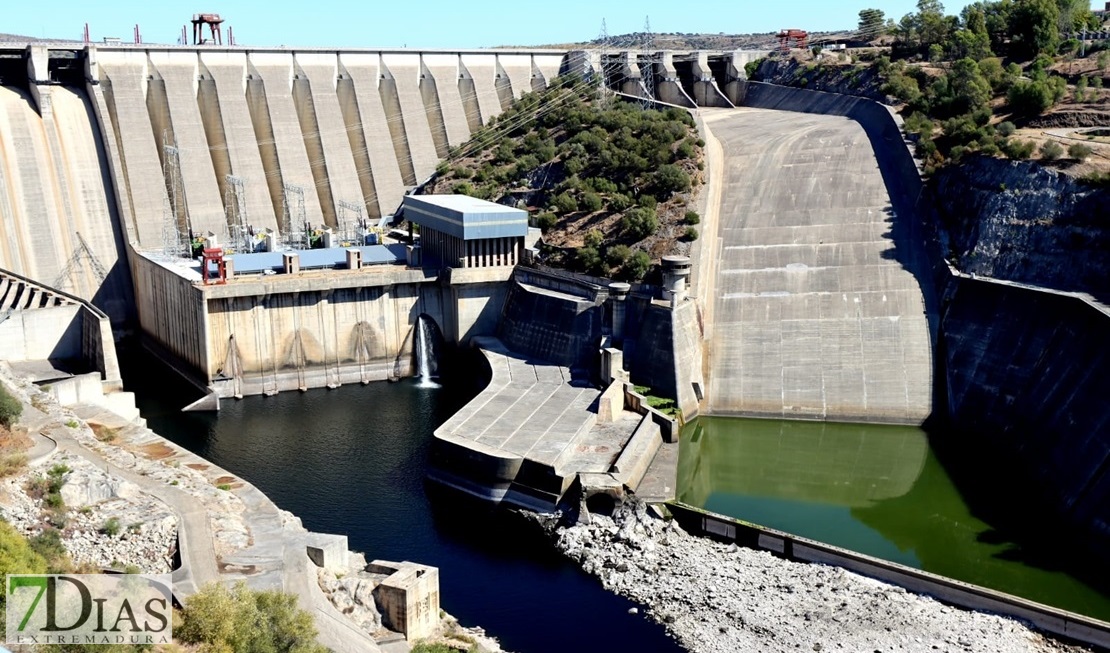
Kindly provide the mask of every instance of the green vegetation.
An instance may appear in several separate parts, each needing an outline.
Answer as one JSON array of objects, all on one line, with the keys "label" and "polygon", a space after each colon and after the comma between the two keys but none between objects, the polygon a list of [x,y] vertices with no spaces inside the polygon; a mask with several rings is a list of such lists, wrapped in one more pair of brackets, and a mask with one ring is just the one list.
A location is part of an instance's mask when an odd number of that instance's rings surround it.
[{"label": "green vegetation", "polygon": [[185,643],[200,645],[200,651],[216,653],[322,653],[327,650],[315,642],[317,633],[311,615],[297,607],[295,596],[275,591],[252,591],[241,582],[232,587],[214,583],[206,586],[187,600],[181,614],[181,622],[173,624],[175,637]]},{"label": "green vegetation", "polygon": [[1045,161],[1054,161],[1062,157],[1065,151],[1063,146],[1057,142],[1052,140],[1048,140],[1042,144],[1039,151],[1041,159]]},{"label": "green vegetation", "polygon": [[14,453],[0,456],[0,479],[19,473],[24,469],[28,461],[27,455],[22,453]]},{"label": "green vegetation", "polygon": [[10,428],[16,423],[22,412],[22,405],[15,397],[11,395],[3,385],[0,385],[0,425],[6,428]]},{"label": "green vegetation", "polygon": [[115,537],[121,532],[121,525],[117,517],[111,517],[103,523],[99,530],[100,533],[107,535],[110,537]]},{"label": "green vegetation", "polygon": [[74,419],[70,419],[65,422],[65,426],[72,429],[76,429],[80,427],[80,423]]},{"label": "green vegetation", "polygon": [[1069,158],[1082,162],[1086,160],[1093,152],[1092,148],[1082,143],[1076,143],[1069,146],[1068,153]]},{"label": "green vegetation", "polygon": [[[526,94],[463,145],[450,151],[448,162],[440,166],[428,192],[455,192],[493,201],[514,201],[522,197],[532,213],[531,222],[545,234],[544,258],[548,264],[573,268],[590,273],[639,280],[649,271],[652,258],[665,254],[686,232],[677,226],[682,222],[689,193],[700,183],[699,160],[705,143],[698,137],[692,116],[682,109],[646,110],[635,104],[599,98],[596,90],[576,77],[561,77],[543,92]],[[643,252],[648,258],[647,266],[634,254]]]},{"label": "green vegetation", "polygon": [[[946,15],[939,0],[919,0],[916,12],[906,15],[893,29],[894,40],[890,57],[879,57],[871,67],[884,81],[882,91],[904,103],[906,131],[917,136],[917,155],[924,160],[927,173],[949,160],[957,160],[972,152],[1022,159],[1032,156],[1036,145],[1012,140],[1016,129],[1013,120],[998,121],[995,113],[1007,113],[1019,122],[1041,115],[1068,96],[1068,81],[1052,69],[1060,59],[1073,59],[1080,43],[1060,40],[1059,33],[1100,26],[1083,0],[1005,0],[973,2],[957,16]],[[1101,75],[1091,79],[1079,77],[1072,95],[1076,101],[1090,101],[1102,81]],[[1048,145],[1040,152],[1042,160],[1051,161],[1064,156],[1058,145]],[[860,12],[861,29],[865,22],[874,28],[876,15]]]},{"label": "green vegetation", "polygon": [[[6,574],[35,574],[47,572],[47,565],[45,559],[32,548],[27,540],[6,521],[0,520],[0,578],[6,578]],[[7,584],[6,580],[0,586],[0,611],[6,610],[6,592]],[[5,629],[6,624],[0,624],[0,632]]]}]

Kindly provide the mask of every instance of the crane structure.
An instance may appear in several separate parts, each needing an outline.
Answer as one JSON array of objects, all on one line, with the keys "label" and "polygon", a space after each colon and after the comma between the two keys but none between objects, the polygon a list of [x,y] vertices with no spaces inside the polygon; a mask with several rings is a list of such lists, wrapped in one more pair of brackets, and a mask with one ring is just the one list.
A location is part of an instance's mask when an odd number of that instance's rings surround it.
[{"label": "crane structure", "polygon": [[785,52],[789,50],[792,42],[796,48],[806,49],[809,35],[807,31],[795,28],[788,28],[780,31],[777,36],[780,45],[780,49]]},{"label": "crane structure", "polygon": [[[194,15],[191,21],[193,28],[193,45],[199,45],[213,43],[218,45],[222,45],[222,31],[221,27],[223,20],[219,14],[209,13],[199,13]],[[211,39],[205,39],[203,35],[203,28],[206,24],[210,28]]]}]

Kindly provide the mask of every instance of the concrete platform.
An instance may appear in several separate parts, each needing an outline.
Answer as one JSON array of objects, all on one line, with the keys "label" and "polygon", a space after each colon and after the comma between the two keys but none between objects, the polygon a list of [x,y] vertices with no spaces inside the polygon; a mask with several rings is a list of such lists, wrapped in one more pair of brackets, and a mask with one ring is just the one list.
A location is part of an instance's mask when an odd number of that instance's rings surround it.
[{"label": "concrete platform", "polygon": [[636,486],[657,448],[658,430],[644,429],[645,417],[627,410],[618,414],[610,421],[598,422],[599,390],[572,379],[569,368],[529,359],[508,350],[499,340],[479,337],[475,341],[491,367],[491,380],[486,389],[436,431],[429,478],[488,501],[508,503],[533,510],[553,510],[580,475],[607,475],[617,488]]}]

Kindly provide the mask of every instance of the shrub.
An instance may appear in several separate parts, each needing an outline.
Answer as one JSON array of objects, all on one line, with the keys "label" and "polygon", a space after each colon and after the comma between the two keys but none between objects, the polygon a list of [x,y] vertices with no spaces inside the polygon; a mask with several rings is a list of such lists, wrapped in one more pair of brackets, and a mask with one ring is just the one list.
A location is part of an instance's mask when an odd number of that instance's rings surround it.
[{"label": "shrub", "polygon": [[1069,158],[1077,160],[1081,162],[1085,161],[1093,152],[1092,148],[1082,143],[1076,143],[1069,146],[1068,153]]},{"label": "shrub", "polygon": [[1045,161],[1054,161],[1060,158],[1064,153],[1064,147],[1057,142],[1052,140],[1048,140],[1042,144],[1039,151],[1041,159]]},{"label": "shrub", "polygon": [[1063,97],[1066,90],[1066,84],[1062,78],[1058,77],[1032,81],[1018,81],[1010,89],[1007,95],[1007,102],[1010,109],[1015,113],[1023,115],[1040,115]]},{"label": "shrub", "polygon": [[120,533],[121,527],[119,520],[115,516],[105,521],[100,528],[99,532],[110,537],[115,537]]},{"label": "shrub", "polygon": [[1008,139],[1001,147],[1002,152],[1009,158],[1017,160],[1023,160],[1031,157],[1035,148],[1035,143],[1032,141],[1023,141],[1016,139]]},{"label": "shrub", "polygon": [[535,226],[541,229],[544,234],[556,226],[558,219],[554,213],[546,212],[538,214],[535,218]]},{"label": "shrub", "polygon": [[584,193],[582,199],[582,205],[584,209],[591,212],[595,212],[601,210],[603,203],[601,196],[594,192],[588,192]]},{"label": "shrub", "polygon": [[9,428],[17,421],[22,412],[22,404],[0,384],[0,425]]},{"label": "shrub", "polygon": [[651,265],[651,258],[644,252],[637,250],[629,259],[622,268],[625,278],[636,281],[640,280],[645,276]]},{"label": "shrub", "polygon": [[462,179],[471,179],[474,175],[473,171],[469,168],[465,166],[460,165],[455,167],[453,171],[454,175]]},{"label": "shrub", "polygon": [[615,193],[610,199],[610,206],[613,211],[618,212],[622,212],[633,206],[633,200],[627,195],[620,193]]},{"label": "shrub", "polygon": [[208,584],[185,602],[180,625],[175,624],[174,635],[184,643],[204,645],[202,650],[253,653],[268,653],[274,651],[287,651],[293,653],[322,653],[327,650],[314,641],[317,634],[311,614],[297,607],[295,595],[272,591],[250,591],[243,582],[231,587],[216,583]]},{"label": "shrub", "polygon": [[1013,135],[1016,130],[1016,126],[1011,121],[1003,121],[996,128],[998,135],[1007,138]]},{"label": "shrub", "polygon": [[47,569],[53,573],[62,573],[68,571],[72,566],[69,556],[62,542],[60,533],[57,529],[48,527],[43,529],[41,533],[29,539],[29,547],[45,561]]},{"label": "shrub", "polygon": [[578,210],[578,201],[569,193],[564,191],[555,197],[552,204],[554,209],[560,213],[564,214],[574,212]]},{"label": "shrub", "polygon": [[0,455],[0,479],[19,473],[26,465],[28,461],[27,454],[19,453]]},{"label": "shrub", "polygon": [[691,225],[695,225],[700,222],[700,218],[699,214],[695,211],[690,210],[685,213],[684,220],[685,223]]},{"label": "shrub", "polygon": [[6,602],[6,574],[36,574],[47,573],[47,562],[14,527],[5,521],[0,520],[0,578],[4,578],[5,582],[0,583],[0,609],[4,608]]},{"label": "shrub", "polygon": [[656,188],[664,193],[668,193],[683,192],[690,189],[691,185],[691,180],[688,174],[678,166],[672,164],[668,164],[660,167],[655,174],[654,184]]},{"label": "shrub", "polygon": [[622,219],[622,229],[632,238],[637,241],[641,240],[655,233],[658,228],[658,221],[654,209],[641,207],[629,211]]},{"label": "shrub", "polygon": [[586,180],[585,186],[598,193],[615,193],[618,189],[616,183],[608,179],[599,177],[592,177]]},{"label": "shrub", "polygon": [[637,202],[638,206],[654,210],[657,206],[658,202],[654,196],[649,194],[645,194],[638,197]]},{"label": "shrub", "polygon": [[698,230],[692,226],[688,226],[685,230],[684,235],[684,239],[690,241],[694,241],[698,239],[699,235]]},{"label": "shrub", "polygon": [[625,245],[616,245],[608,249],[606,253],[606,261],[609,266],[616,268],[625,264],[631,255],[631,251],[629,247]]},{"label": "shrub", "polygon": [[584,239],[586,246],[596,248],[600,246],[604,238],[602,232],[594,228],[587,233]]},{"label": "shrub", "polygon": [[599,252],[595,247],[585,246],[576,250],[575,255],[575,259],[578,265],[584,270],[589,271],[598,269],[601,264],[601,258]]}]

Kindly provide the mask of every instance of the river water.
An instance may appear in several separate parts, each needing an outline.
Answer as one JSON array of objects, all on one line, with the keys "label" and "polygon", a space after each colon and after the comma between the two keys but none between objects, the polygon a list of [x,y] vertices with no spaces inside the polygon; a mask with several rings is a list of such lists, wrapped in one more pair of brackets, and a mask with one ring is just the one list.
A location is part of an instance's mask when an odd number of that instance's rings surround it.
[{"label": "river water", "polygon": [[220,414],[180,413],[180,408],[195,391],[177,382],[147,354],[131,352],[123,356],[126,388],[136,392],[140,409],[153,430],[254,484],[280,507],[296,514],[310,530],[347,535],[351,549],[367,553],[367,559],[408,560],[440,567],[441,605],[468,626],[482,626],[508,650],[523,653],[564,653],[568,651],[682,651],[661,627],[628,610],[636,604],[610,593],[556,551],[539,531],[502,512],[468,502],[424,483],[428,448],[434,429],[477,393],[446,381],[442,387],[421,387],[416,380],[371,384],[223,401]]},{"label": "river water", "polygon": [[1061,568],[1069,561],[1070,549],[1067,542],[1032,542],[998,528],[980,515],[994,512],[986,506],[970,506],[966,496],[1004,502],[1007,498],[982,487],[1000,480],[998,470],[945,469],[923,430],[911,427],[721,418],[700,418],[686,427],[682,437],[677,487],[680,501],[708,510],[1090,616],[1110,621],[1110,596]]}]

